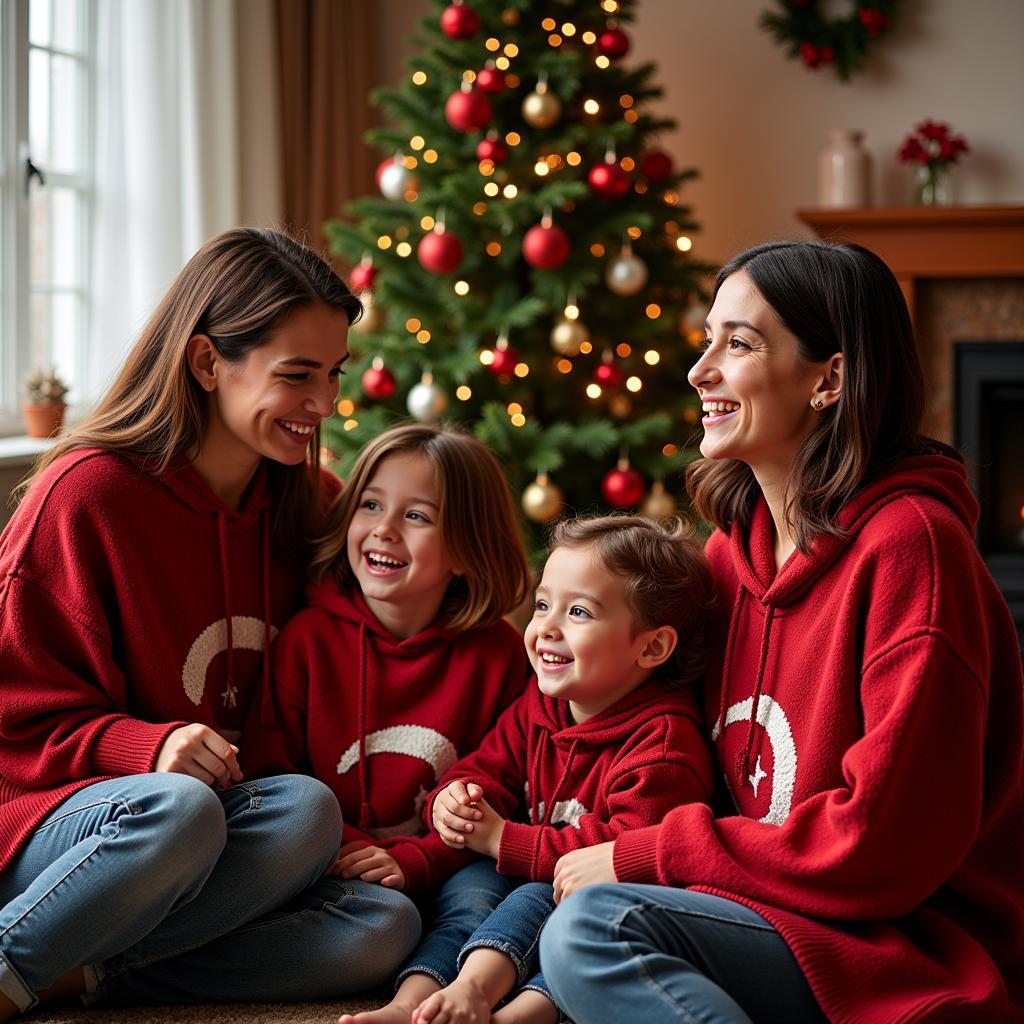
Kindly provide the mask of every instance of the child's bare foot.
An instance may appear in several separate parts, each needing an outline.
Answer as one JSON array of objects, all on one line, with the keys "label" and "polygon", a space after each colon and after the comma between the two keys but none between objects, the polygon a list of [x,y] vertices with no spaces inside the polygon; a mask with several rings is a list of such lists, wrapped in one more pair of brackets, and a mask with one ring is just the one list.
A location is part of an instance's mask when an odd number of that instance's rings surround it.
[{"label": "child's bare foot", "polygon": [[354,1015],[344,1014],[339,1019],[338,1024],[410,1024],[413,1013],[419,1004],[415,1002],[410,1004],[402,1002],[397,997],[385,1006],[372,1011],[361,1012]]},{"label": "child's bare foot", "polygon": [[520,993],[502,1008],[494,1013],[491,1019],[492,1024],[557,1024],[559,1013],[554,1003],[540,992],[530,989]]},{"label": "child's bare foot", "polygon": [[472,982],[462,979],[456,979],[452,984],[424,1000],[414,1012],[411,1024],[475,1024],[489,1024],[491,1017],[491,1005],[482,991]]}]

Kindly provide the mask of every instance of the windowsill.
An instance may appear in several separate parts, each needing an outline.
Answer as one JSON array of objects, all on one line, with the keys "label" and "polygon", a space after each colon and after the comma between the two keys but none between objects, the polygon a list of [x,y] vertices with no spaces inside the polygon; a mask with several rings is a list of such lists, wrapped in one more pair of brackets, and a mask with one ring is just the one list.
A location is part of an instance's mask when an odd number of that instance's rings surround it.
[{"label": "windowsill", "polygon": [[56,443],[56,439],[48,438],[42,439],[23,436],[0,437],[0,467],[8,467],[29,466],[40,455],[47,451]]}]

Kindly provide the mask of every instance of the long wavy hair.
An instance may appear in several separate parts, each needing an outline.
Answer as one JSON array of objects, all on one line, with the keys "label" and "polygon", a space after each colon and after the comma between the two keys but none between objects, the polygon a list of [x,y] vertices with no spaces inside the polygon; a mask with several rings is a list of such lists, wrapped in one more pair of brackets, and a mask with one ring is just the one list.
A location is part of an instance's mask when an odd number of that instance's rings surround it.
[{"label": "long wavy hair", "polygon": [[[23,489],[48,466],[71,450],[100,448],[132,455],[144,471],[160,475],[178,455],[196,452],[205,434],[208,397],[188,367],[186,347],[193,334],[207,334],[222,359],[237,363],[270,339],[289,315],[317,304],[345,312],[351,324],[359,318],[363,307],[329,265],[316,253],[288,236],[269,230],[242,228],[221,233],[203,246],[184,266],[149,320],[114,381],[92,412],[38,462]],[[269,462],[273,509],[272,534],[282,554],[298,563],[308,557],[310,542],[323,526],[319,487],[319,434],[316,430],[303,463],[293,466]]]},{"label": "long wavy hair", "polygon": [[[908,309],[898,282],[886,264],[870,250],[855,244],[818,241],[769,242],[739,253],[720,270],[714,286],[715,297],[728,276],[743,270],[797,342],[799,360],[821,363],[838,351],[844,356],[842,388],[838,402],[823,410],[792,461],[786,492],[785,513],[794,531],[797,547],[806,554],[815,535],[843,536],[837,513],[866,482],[883,474],[896,461],[910,454],[939,453],[961,459],[955,449],[918,433],[924,405],[924,383]],[[701,459],[687,467],[687,488],[700,517],[727,531],[734,524],[748,526],[761,490],[749,466],[740,460]]]},{"label": "long wavy hair", "polygon": [[452,580],[441,606],[440,618],[448,628],[463,630],[491,625],[522,603],[532,584],[518,517],[508,482],[496,458],[484,444],[455,425],[407,424],[396,425],[367,444],[361,451],[341,493],[330,510],[325,533],[316,546],[310,569],[314,581],[329,575],[343,591],[358,586],[347,556],[347,535],[364,490],[383,461],[391,455],[411,453],[422,455],[432,468],[440,498],[438,521],[443,549],[462,572]]}]

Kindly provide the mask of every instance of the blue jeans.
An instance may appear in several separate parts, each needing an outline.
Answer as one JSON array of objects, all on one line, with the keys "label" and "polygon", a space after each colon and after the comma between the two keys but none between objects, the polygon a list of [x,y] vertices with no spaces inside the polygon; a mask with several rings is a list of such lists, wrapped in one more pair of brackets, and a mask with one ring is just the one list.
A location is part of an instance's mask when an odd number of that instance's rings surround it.
[{"label": "blue jeans", "polygon": [[496,949],[509,957],[517,968],[518,990],[531,989],[542,993],[554,1002],[554,998],[540,971],[538,942],[545,923],[555,908],[552,884],[544,882],[523,882],[509,894],[474,932],[459,954],[458,965],[460,970],[471,950],[482,948]]},{"label": "blue jeans", "polygon": [[570,1018],[592,1024],[627,1021],[700,1021],[704,1024],[769,1024],[824,1024],[825,1020],[796,961],[783,939],[760,915],[738,903],[702,893],[659,886],[618,883],[592,886],[572,894],[552,915],[541,936],[540,958],[549,984],[558,1003]]},{"label": "blue jeans", "polygon": [[485,921],[506,896],[520,884],[520,880],[499,874],[492,859],[485,859],[473,862],[447,880],[434,898],[433,905],[426,915],[430,925],[427,935],[403,967],[397,978],[398,985],[409,975],[419,973],[429,975],[443,987],[452,983],[457,976],[459,954],[475,929]]},{"label": "blue jeans", "polygon": [[262,1001],[333,998],[385,981],[418,940],[419,914],[409,898],[377,885],[323,878],[337,854],[342,819],[334,796],[323,784],[304,776],[282,776],[243,783],[219,792],[192,778],[174,774],[142,774],[94,784],[69,797],[47,817],[0,879],[0,990],[24,1011],[35,1005],[38,993],[72,968],[84,966],[90,1001],[111,1005],[218,1001]]}]

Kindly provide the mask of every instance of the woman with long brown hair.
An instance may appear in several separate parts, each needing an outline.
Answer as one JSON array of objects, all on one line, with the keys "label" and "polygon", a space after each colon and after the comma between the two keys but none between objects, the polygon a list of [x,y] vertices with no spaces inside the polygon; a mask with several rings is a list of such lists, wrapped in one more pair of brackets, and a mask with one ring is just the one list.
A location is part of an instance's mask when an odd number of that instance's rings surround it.
[{"label": "woman with long brown hair", "polygon": [[977,513],[962,460],[951,448],[917,434],[925,393],[909,317],[897,280],[878,257],[857,245],[797,242],[762,244],[735,257],[718,275],[703,356],[688,374],[704,405],[703,461],[692,466],[687,483],[697,511],[718,528],[706,546],[724,618],[721,646],[708,668],[706,718],[724,788],[721,817],[703,805],[680,806],[658,825],[561,859],[555,893],[565,899],[541,935],[544,974],[568,1015],[591,1024],[625,1019],[727,1021],[941,1022],[1024,1019],[1024,876],[1020,861],[1024,808],[1024,688],[1017,634],[1008,609],[972,542]]},{"label": "woman with long brown hair", "polygon": [[239,228],[212,239],[186,265],[151,318],[113,385],[90,416],[43,458],[0,542],[0,928],[0,1021],[51,997],[77,995],[104,1004],[332,997],[380,982],[401,962],[419,936],[419,918],[410,900],[379,886],[322,878],[337,854],[342,825],[338,805],[327,787],[303,775],[248,780],[239,735],[250,704],[269,719],[275,713],[266,680],[269,642],[297,606],[313,542],[322,529],[327,494],[318,466],[319,422],[331,413],[347,351],[347,331],[362,309],[335,273],[314,252],[278,233]]}]

